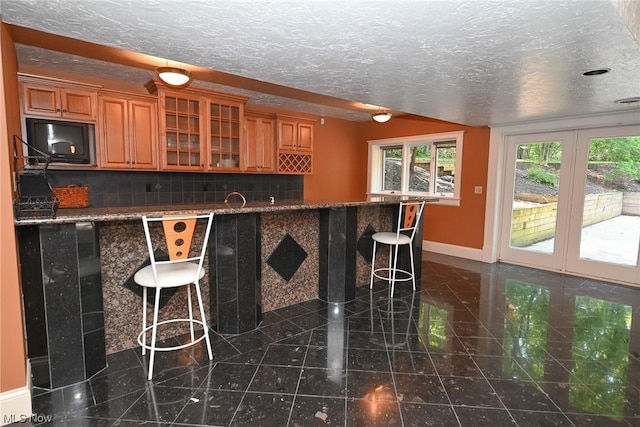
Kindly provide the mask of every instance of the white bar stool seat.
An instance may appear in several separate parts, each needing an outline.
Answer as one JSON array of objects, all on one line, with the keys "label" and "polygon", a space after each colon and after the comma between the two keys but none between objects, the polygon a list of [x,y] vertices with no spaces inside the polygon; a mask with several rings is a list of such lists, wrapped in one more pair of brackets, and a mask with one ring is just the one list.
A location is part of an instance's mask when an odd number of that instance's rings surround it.
[{"label": "white bar stool seat", "polygon": [[[372,290],[375,278],[386,280],[390,286],[390,295],[393,297],[396,281],[402,282],[411,281],[413,286],[413,290],[416,291],[415,280],[414,258],[413,247],[413,241],[420,222],[425,202],[401,202],[399,206],[398,219],[397,227],[395,232],[383,231],[372,234],[373,244],[373,251],[371,265],[370,289]],[[376,267],[376,258],[377,244],[389,245],[389,263],[388,267]],[[399,248],[402,246],[408,246],[410,257],[410,271],[403,269],[397,267]]]},{"label": "white bar stool seat", "polygon": [[[143,298],[142,329],[137,339],[142,349],[142,354],[146,355],[146,350],[150,350],[150,358],[148,372],[148,380],[152,379],[156,351],[172,351],[192,346],[205,339],[209,360],[213,360],[208,327],[199,284],[205,273],[203,265],[213,218],[213,213],[206,215],[168,215],[158,218],[150,218],[146,216],[142,218],[151,264],[140,269],[134,275],[134,280],[138,285],[143,287]],[[180,287],[186,285],[189,317],[159,321],[159,310],[160,298],[162,289]],[[191,341],[178,346],[158,347],[156,343],[158,326],[184,322],[189,323]],[[156,246],[161,239],[153,237],[150,231],[150,223],[161,222],[169,260],[156,260]],[[199,248],[192,247],[192,240],[198,220],[206,221],[205,233]],[[152,324],[147,327],[147,313],[148,289],[155,288],[154,308]],[[195,289],[200,316],[199,320],[193,317],[191,290],[192,284]],[[195,338],[194,325],[199,325],[203,330],[202,336]],[[146,334],[151,331],[151,344],[146,343]]]}]

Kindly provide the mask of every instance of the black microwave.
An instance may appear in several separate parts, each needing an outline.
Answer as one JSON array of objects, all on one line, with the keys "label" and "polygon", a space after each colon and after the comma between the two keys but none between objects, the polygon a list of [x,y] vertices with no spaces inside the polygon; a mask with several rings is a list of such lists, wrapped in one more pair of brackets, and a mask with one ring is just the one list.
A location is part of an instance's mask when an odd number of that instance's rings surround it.
[{"label": "black microwave", "polygon": [[[27,143],[38,150],[49,155],[51,162],[79,164],[95,164],[95,124],[61,121],[38,118],[26,118]],[[28,155],[38,155],[32,149]]]}]

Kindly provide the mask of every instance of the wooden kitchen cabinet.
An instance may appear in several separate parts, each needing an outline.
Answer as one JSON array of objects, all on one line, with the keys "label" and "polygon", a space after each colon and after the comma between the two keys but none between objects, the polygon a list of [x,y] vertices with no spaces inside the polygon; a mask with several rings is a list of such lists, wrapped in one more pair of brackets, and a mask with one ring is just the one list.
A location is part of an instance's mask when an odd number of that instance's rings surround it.
[{"label": "wooden kitchen cabinet", "polygon": [[226,100],[209,99],[208,119],[209,127],[208,166],[209,170],[224,169],[239,170],[241,163],[241,146],[242,124],[241,119],[243,115],[243,107],[242,103],[237,103]]},{"label": "wooden kitchen cabinet", "polygon": [[206,144],[206,139],[202,137],[205,131],[204,122],[206,103],[202,97],[185,93],[175,93],[167,91],[160,91],[161,116],[161,130],[162,170],[205,170],[204,144]]},{"label": "wooden kitchen cabinet", "polygon": [[314,122],[308,120],[291,117],[282,116],[278,116],[278,149],[283,150],[308,151],[313,151],[313,134]]},{"label": "wooden kitchen cabinet", "polygon": [[22,91],[23,111],[26,116],[47,117],[94,122],[97,117],[97,90],[79,88],[32,82],[22,82]]},{"label": "wooden kitchen cabinet", "polygon": [[277,137],[278,141],[277,166],[277,172],[284,174],[312,174],[314,126],[314,121],[306,119],[288,116],[277,115]]},{"label": "wooden kitchen cabinet", "polygon": [[99,119],[98,124],[100,143],[100,166],[104,168],[157,170],[158,166],[157,157],[158,134],[157,117],[157,104],[154,100],[132,97],[108,96],[99,96]]},{"label": "wooden kitchen cabinet", "polygon": [[242,163],[240,145],[243,138],[243,129],[244,107],[247,97],[202,89],[185,89],[178,91],[173,91],[155,82],[151,89],[158,92],[161,111],[160,118],[161,140],[160,144],[162,155],[161,169],[166,170],[199,171],[239,171]]},{"label": "wooden kitchen cabinet", "polygon": [[276,125],[276,121],[273,116],[250,113],[245,114],[245,138],[242,151],[242,156],[244,159],[244,164],[243,169],[252,172],[274,172],[274,166],[275,139]]}]

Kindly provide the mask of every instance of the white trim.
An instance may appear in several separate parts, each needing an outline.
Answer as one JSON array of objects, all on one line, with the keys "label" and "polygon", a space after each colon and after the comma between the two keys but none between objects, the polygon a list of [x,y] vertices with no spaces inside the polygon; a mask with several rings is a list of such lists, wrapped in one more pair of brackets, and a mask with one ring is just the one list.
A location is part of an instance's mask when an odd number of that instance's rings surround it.
[{"label": "white trim", "polygon": [[464,135],[465,131],[462,130],[458,131],[430,134],[425,134],[402,137],[397,137],[384,139],[368,140],[369,145],[399,145],[409,143],[416,143],[428,141],[429,142],[439,142],[454,139]]},{"label": "white trim", "polygon": [[586,115],[524,122],[508,124],[492,124],[488,126],[492,129],[507,129],[521,133],[529,133],[538,131],[545,132],[553,130],[567,130],[582,129],[615,126],[636,123],[640,120],[640,108],[635,108],[628,110],[602,114]]},{"label": "white trim", "polygon": [[422,250],[424,251],[431,252],[473,260],[480,261],[485,261],[482,259],[483,251],[480,249],[471,248],[437,242],[427,241],[423,240]]},{"label": "white trim", "polygon": [[[407,196],[416,195],[429,195],[454,200],[443,205],[460,206],[462,175],[462,161],[465,130],[449,132],[398,137],[375,140],[368,140],[367,192],[371,194],[380,193],[385,196],[390,194]],[[436,192],[436,181],[432,180],[429,191],[434,192],[409,192],[409,164],[410,152],[407,148],[424,144],[431,144],[434,148],[438,142],[455,140],[456,159],[454,192],[453,196],[438,196]],[[382,192],[384,186],[383,179],[382,152],[384,147],[402,146],[401,175],[401,187],[399,191]],[[437,165],[435,159],[436,149],[431,149],[431,175],[436,176],[435,169]]]},{"label": "white trim", "polygon": [[[436,196],[429,196],[436,198],[428,203],[431,205],[454,206],[460,206],[460,198],[456,197]],[[419,193],[411,193],[407,194],[395,193],[385,193],[377,192],[375,193],[367,193],[367,197],[381,197],[406,195],[410,197],[412,196],[420,198],[425,194]]]},{"label": "white trim", "polygon": [[498,258],[500,224],[502,220],[501,211],[503,192],[504,170],[505,164],[504,160],[507,136],[521,134],[570,130],[575,130],[617,126],[640,123],[640,109],[633,109],[628,111],[609,114],[584,116],[555,119],[506,125],[497,125],[491,126],[490,137],[487,185],[487,195],[485,211],[485,220],[483,250],[482,260],[489,263],[496,262]]},{"label": "white trim", "polygon": [[27,361],[26,386],[0,393],[0,414],[2,418],[0,418],[0,427],[14,422],[18,422],[26,420],[29,420],[32,414],[31,391],[31,366],[29,361]]}]

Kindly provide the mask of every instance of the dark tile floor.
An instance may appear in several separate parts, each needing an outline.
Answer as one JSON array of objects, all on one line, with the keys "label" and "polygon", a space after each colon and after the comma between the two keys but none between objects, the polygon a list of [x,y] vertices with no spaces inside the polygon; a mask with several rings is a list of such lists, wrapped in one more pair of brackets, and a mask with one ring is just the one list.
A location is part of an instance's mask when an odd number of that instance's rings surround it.
[{"label": "dark tile floor", "polygon": [[237,426],[510,426],[640,426],[640,290],[611,284],[501,264],[490,265],[427,253],[423,265],[423,280],[417,293],[400,286],[391,305],[384,285],[358,288],[356,300],[343,305],[329,305],[317,299],[265,314],[260,329],[238,336],[213,336],[214,362],[209,362],[202,347],[160,355],[157,360],[153,382],[146,382],[145,362],[137,348],[108,356],[109,368],[87,382],[55,390],[34,390],[34,425],[52,415],[51,425],[88,426],[178,425]]}]

